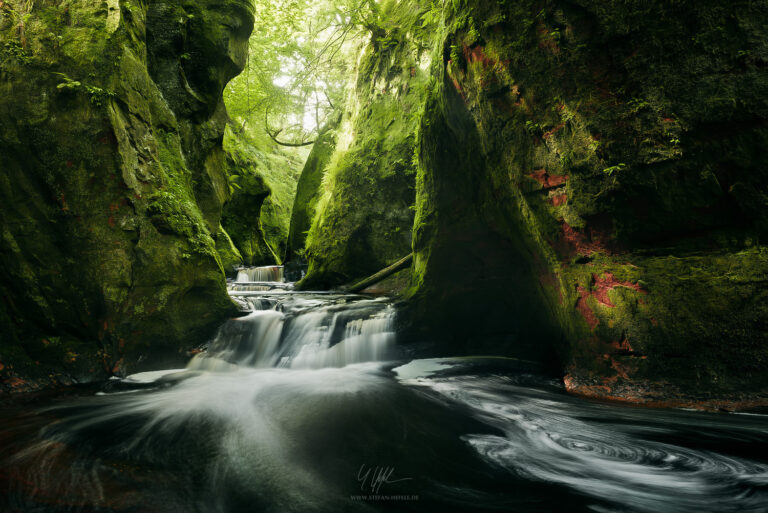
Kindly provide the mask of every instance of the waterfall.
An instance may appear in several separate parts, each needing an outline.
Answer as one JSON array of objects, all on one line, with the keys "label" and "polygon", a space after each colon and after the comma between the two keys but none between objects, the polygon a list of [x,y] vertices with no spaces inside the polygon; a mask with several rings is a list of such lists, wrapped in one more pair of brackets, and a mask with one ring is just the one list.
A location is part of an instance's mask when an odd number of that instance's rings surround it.
[{"label": "waterfall", "polygon": [[236,282],[283,282],[283,266],[264,266],[262,267],[252,267],[239,269],[236,279]]},{"label": "waterfall", "polygon": [[276,290],[293,290],[293,284],[280,282],[232,282],[228,284],[228,290],[235,293],[242,292],[260,292]]},{"label": "waterfall", "polygon": [[393,306],[379,299],[373,300],[340,295],[330,296],[294,295],[284,294],[279,297],[248,297],[247,301],[254,310],[247,316],[231,320],[223,324],[205,352],[197,355],[188,365],[188,369],[218,371],[234,370],[240,367],[276,367],[302,369],[341,367],[353,363],[384,360],[392,356],[395,342],[394,323],[395,310]]},{"label": "waterfall", "polygon": [[[298,351],[288,365],[293,368],[339,367],[352,363],[383,360],[387,357],[394,343],[393,318],[393,308],[389,306],[382,311],[367,318],[345,319],[342,313],[334,314],[327,329],[323,325],[324,319],[316,318],[302,326],[301,334],[310,336],[311,340],[307,343],[294,344]],[[343,324],[344,333],[340,342],[333,344],[333,335],[339,325]]]}]

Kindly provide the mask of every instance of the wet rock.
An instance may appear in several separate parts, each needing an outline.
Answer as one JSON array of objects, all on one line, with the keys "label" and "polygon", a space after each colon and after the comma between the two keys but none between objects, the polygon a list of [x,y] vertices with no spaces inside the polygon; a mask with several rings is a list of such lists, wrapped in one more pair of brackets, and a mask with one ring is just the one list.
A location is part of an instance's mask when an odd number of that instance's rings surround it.
[{"label": "wet rock", "polygon": [[428,97],[420,137],[420,171],[414,239],[414,317],[433,321],[447,343],[469,353],[484,348],[482,340],[505,329],[512,335],[502,348],[512,354],[558,354],[572,393],[637,402],[680,404],[763,401],[768,389],[768,250],[763,246],[768,218],[765,209],[755,209],[757,198],[768,198],[768,160],[762,149],[768,136],[764,37],[768,13],[762,8],[735,9],[714,4],[650,2],[641,7],[625,2],[607,4],[583,0],[572,2],[494,4],[475,2],[447,15],[442,60],[432,68],[438,85]]},{"label": "wet rock", "polygon": [[[115,2],[107,11],[97,3],[77,1],[62,5],[10,1],[0,13],[0,37],[8,51],[0,52],[0,153],[4,173],[0,183],[1,254],[0,360],[6,364],[0,375],[4,390],[19,390],[19,379],[35,384],[33,388],[133,371],[178,360],[235,309],[227,295],[221,260],[217,251],[222,204],[228,196],[221,144],[226,114],[220,95],[226,83],[243,67],[253,15],[248,0],[183,4],[177,1]],[[21,19],[27,20],[22,33],[17,29]]]}]

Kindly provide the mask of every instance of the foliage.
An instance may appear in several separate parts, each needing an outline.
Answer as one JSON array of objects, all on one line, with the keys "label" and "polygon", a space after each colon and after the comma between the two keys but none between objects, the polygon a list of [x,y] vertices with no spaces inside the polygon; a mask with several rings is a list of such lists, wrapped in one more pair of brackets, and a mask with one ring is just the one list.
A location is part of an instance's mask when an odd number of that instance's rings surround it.
[{"label": "foliage", "polygon": [[621,171],[626,168],[626,164],[622,163],[620,163],[617,165],[611,166],[603,169],[603,173],[607,174],[605,175],[611,176],[615,173]]},{"label": "foliage", "polygon": [[[226,86],[225,99],[230,115],[241,128],[251,130],[259,126],[274,139],[289,145],[306,144],[314,140],[320,130],[342,106],[347,93],[346,88],[356,75],[361,50],[368,41],[382,55],[393,50],[405,32],[426,31],[435,15],[431,15],[417,2],[361,0],[268,0],[255,4],[255,27],[249,42],[249,58],[244,72]],[[399,15],[392,15],[393,8],[402,4]]]},{"label": "foliage", "polygon": [[3,47],[1,53],[6,56],[14,59],[21,64],[25,64],[29,63],[30,59],[23,47],[19,42],[15,41],[8,41],[3,44]]},{"label": "foliage", "polygon": [[267,128],[266,133],[287,144],[307,144],[315,138],[319,129],[326,124],[334,109],[341,105],[347,80],[353,71],[355,51],[366,34],[377,32],[377,5],[373,0],[353,1],[269,0],[255,4],[255,27],[249,42],[249,60],[243,73],[229,84],[224,95],[230,115],[242,129]]},{"label": "foliage", "polygon": [[308,273],[299,286],[307,288],[335,286],[362,278],[401,258],[410,252],[415,184],[417,169],[413,157],[425,91],[431,86],[428,72],[435,27],[424,23],[425,8],[418,3],[389,1],[379,3],[378,31],[365,47],[358,60],[354,84],[350,84],[344,115],[336,131],[337,145],[324,168],[313,220],[306,239]]},{"label": "foliage", "polygon": [[103,89],[99,87],[83,83],[82,83],[71,78],[66,74],[56,72],[55,74],[60,76],[64,81],[57,85],[57,89],[60,89],[84,92],[89,95],[89,99],[91,103],[98,107],[104,106],[106,102],[116,96],[114,92]]},{"label": "foliage", "polygon": [[224,146],[227,156],[229,185],[232,197],[224,208],[222,224],[247,264],[253,265],[279,263],[285,251],[293,203],[296,192],[296,186],[304,157],[293,150],[288,150],[277,147],[259,131],[235,131],[230,128],[225,133]]},{"label": "foliage", "polygon": [[[308,0],[271,0],[255,5],[255,27],[249,42],[249,58],[244,72],[228,85],[225,92],[225,102],[233,123],[225,141],[230,163],[229,185],[233,198],[225,210],[223,224],[247,262],[254,263],[271,259],[279,260],[284,254],[299,172],[310,148],[280,148],[312,144],[331,119],[337,119],[356,81],[362,76],[372,77],[381,71],[359,68],[361,50],[374,51],[382,63],[392,54],[402,68],[397,72],[410,77],[412,65],[400,58],[399,46],[408,31],[429,29],[422,25],[422,9],[407,2],[395,17],[391,10],[399,4],[393,1],[351,0],[313,2]],[[385,129],[392,119],[385,119],[380,123]],[[258,177],[259,183],[251,183],[249,177]],[[366,62],[374,61],[369,54]]]}]

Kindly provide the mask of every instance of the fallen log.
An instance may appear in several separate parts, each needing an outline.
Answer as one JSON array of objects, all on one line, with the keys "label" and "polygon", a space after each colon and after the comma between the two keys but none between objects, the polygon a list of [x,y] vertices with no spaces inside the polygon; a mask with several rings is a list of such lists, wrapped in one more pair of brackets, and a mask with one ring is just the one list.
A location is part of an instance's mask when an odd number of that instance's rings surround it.
[{"label": "fallen log", "polygon": [[414,255],[411,253],[389,266],[366,278],[345,289],[347,292],[354,293],[361,291],[372,285],[381,281],[395,273],[410,266]]}]

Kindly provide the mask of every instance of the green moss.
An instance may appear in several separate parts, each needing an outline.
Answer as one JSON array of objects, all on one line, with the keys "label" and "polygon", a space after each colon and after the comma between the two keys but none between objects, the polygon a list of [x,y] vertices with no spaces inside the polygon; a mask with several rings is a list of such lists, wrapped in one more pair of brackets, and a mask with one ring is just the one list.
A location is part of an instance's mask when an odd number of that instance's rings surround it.
[{"label": "green moss", "polygon": [[[228,15],[211,11],[206,23],[218,24],[218,41],[203,40],[200,45],[210,45],[205,80],[212,94],[203,106],[183,87],[172,94],[164,77],[178,73],[180,56],[171,51],[157,59],[162,42],[154,36],[174,24],[156,4],[122,3],[119,10],[108,11],[99,3],[68,3],[66,7],[8,0],[0,18],[0,32],[6,52],[0,51],[0,159],[4,163],[0,186],[0,213],[3,223],[0,251],[4,256],[0,279],[5,294],[0,309],[2,380],[30,379],[24,387],[32,388],[74,380],[85,381],[109,374],[184,362],[187,348],[202,341],[234,308],[226,292],[222,264],[213,239],[218,232],[225,175],[221,163],[224,113],[220,95],[224,82],[238,70],[234,51],[248,36],[232,30],[236,9],[225,9]],[[194,7],[207,12],[213,4],[203,3]],[[213,57],[222,51],[230,60]],[[239,27],[248,27],[247,15]],[[26,20],[20,31],[18,17]]]},{"label": "green moss", "polygon": [[225,270],[225,273],[232,274],[236,268],[243,264],[244,260],[240,252],[234,244],[226,231],[220,226],[219,230],[215,238],[216,244],[216,250],[221,260],[223,269]]},{"label": "green moss", "polygon": [[[461,301],[451,302],[450,295],[495,290],[475,275],[456,293],[456,270],[478,265],[510,291],[525,294],[543,315],[532,317],[529,307],[491,293],[492,301],[506,300],[518,333],[531,329],[530,320],[562,330],[564,344],[557,344],[564,368],[578,379],[619,396],[643,390],[648,398],[670,393],[696,395],[698,386],[720,395],[765,388],[765,318],[763,284],[767,268],[763,248],[755,243],[765,237],[765,136],[765,77],[757,71],[768,55],[761,41],[763,14],[746,5],[734,10],[714,3],[681,2],[640,6],[626,2],[550,2],[544,7],[534,2],[498,3],[473,2],[446,9],[434,53],[444,56],[433,68],[434,83],[424,107],[421,125],[414,238],[415,264],[410,293],[416,318],[428,318],[432,307],[447,312],[437,325],[460,313]],[[522,267],[541,281],[535,286],[502,267]],[[495,254],[508,255],[498,271],[491,263]],[[494,322],[481,322],[492,333]],[[507,351],[524,351],[512,343]],[[462,240],[455,233],[473,234]],[[470,142],[474,130],[479,142]]]},{"label": "green moss", "polygon": [[305,163],[297,184],[296,193],[292,210],[286,257],[286,260],[303,259],[304,255],[307,235],[316,212],[316,206],[321,194],[322,181],[327,166],[334,152],[337,140],[337,129],[341,118],[338,117],[322,130]]},{"label": "green moss", "polygon": [[147,213],[155,226],[162,232],[178,234],[187,238],[193,250],[203,255],[216,256],[215,246],[210,234],[203,223],[199,213],[188,199],[185,200],[181,188],[157,191],[148,198]]},{"label": "green moss", "polygon": [[382,6],[382,19],[386,20],[385,37],[373,40],[364,50],[355,79],[349,92],[341,122],[336,130],[337,145],[325,168],[314,217],[306,239],[306,253],[309,263],[308,273],[300,286],[313,288],[332,287],[363,278],[410,253],[411,232],[414,211],[416,169],[413,159],[420,109],[428,77],[427,69],[430,61],[428,23],[422,28],[424,11],[417,4],[392,2]]},{"label": "green moss", "polygon": [[229,129],[225,132],[224,147],[227,153],[228,172],[232,190],[232,197],[224,208],[222,223],[248,265],[263,265],[281,262],[286,250],[291,216],[302,157],[292,152],[282,151],[252,134],[240,132],[236,135]]}]

